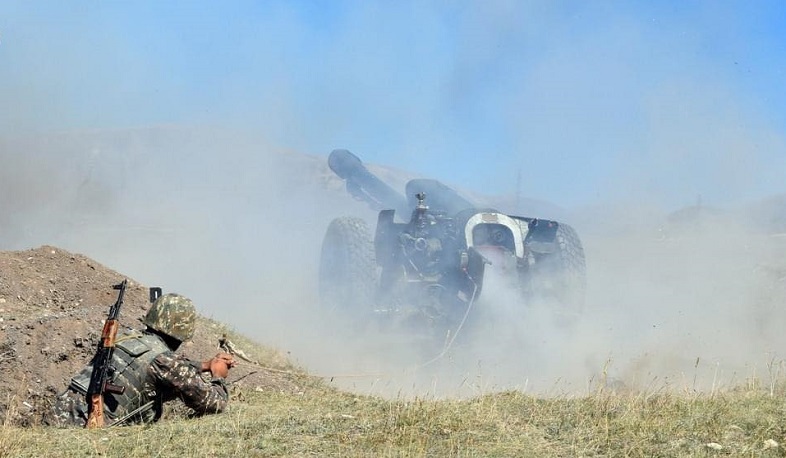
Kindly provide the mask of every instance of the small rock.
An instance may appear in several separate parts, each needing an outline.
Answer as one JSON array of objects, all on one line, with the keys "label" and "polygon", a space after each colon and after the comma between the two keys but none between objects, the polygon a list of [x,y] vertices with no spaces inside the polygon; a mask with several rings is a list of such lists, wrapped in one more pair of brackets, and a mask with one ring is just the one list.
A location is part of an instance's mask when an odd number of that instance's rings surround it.
[{"label": "small rock", "polygon": [[713,450],[719,451],[723,449],[723,446],[720,444],[714,442],[710,442],[710,443],[705,444],[706,447]]},{"label": "small rock", "polygon": [[779,447],[779,443],[772,439],[769,439],[764,442],[764,450],[777,448]]}]

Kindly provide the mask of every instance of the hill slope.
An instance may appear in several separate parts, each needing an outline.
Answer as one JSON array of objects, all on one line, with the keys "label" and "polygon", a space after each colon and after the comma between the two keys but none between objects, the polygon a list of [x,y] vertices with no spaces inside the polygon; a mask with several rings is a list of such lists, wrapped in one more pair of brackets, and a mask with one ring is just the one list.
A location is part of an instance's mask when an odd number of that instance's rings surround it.
[{"label": "hill slope", "polygon": [[[124,276],[81,254],[76,254],[51,246],[43,246],[36,249],[0,252],[0,372],[9,375],[0,379],[0,392],[9,394],[0,400],[0,417],[10,411],[15,414],[5,420],[26,424],[35,423],[54,395],[65,388],[71,376],[89,360],[94,353],[109,306],[115,302],[117,293],[111,286],[123,280]],[[236,385],[264,391],[296,391],[304,374],[291,367],[283,356],[270,350],[264,355],[248,351],[252,356],[263,359],[269,366],[259,367],[242,361],[229,377],[230,381],[243,377]],[[209,359],[218,351],[218,339],[226,332],[238,343],[250,344],[219,323],[201,318],[193,341],[184,344],[180,351],[187,356],[199,360]],[[141,329],[140,320],[148,310],[148,288],[130,278],[120,317],[121,328]]]}]

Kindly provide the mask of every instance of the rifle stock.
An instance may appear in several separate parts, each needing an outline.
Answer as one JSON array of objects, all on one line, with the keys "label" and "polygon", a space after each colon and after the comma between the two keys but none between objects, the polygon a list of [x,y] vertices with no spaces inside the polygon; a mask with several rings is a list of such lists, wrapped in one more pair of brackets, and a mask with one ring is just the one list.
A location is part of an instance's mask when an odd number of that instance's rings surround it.
[{"label": "rifle stock", "polygon": [[119,294],[115,303],[111,306],[106,320],[103,327],[101,339],[95,356],[93,360],[93,371],[87,393],[88,417],[85,427],[89,429],[103,427],[105,423],[104,418],[104,402],[103,395],[106,391],[122,393],[125,388],[109,384],[109,371],[115,346],[115,342],[119,326],[119,315],[127,284],[127,278],[120,283],[112,287],[119,290]]}]

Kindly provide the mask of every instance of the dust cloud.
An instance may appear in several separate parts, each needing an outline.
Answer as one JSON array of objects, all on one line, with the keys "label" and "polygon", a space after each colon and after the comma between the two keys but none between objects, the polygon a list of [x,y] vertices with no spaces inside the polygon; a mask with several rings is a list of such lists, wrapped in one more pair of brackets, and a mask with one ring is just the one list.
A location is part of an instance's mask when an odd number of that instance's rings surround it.
[{"label": "dust cloud", "polygon": [[[783,377],[783,350],[785,342],[781,332],[786,319],[782,311],[786,274],[786,240],[763,233],[730,217],[706,224],[654,225],[648,230],[597,232],[587,230],[584,239],[588,268],[587,299],[582,317],[567,324],[557,318],[548,304],[524,303],[517,292],[507,289],[491,271],[481,300],[476,303],[472,323],[450,349],[436,361],[428,359],[439,352],[410,354],[407,365],[396,354],[401,347],[413,352],[414,346],[377,344],[378,360],[365,364],[366,376],[343,357],[339,362],[346,370],[344,378],[335,380],[336,385],[386,395],[472,396],[511,388],[549,396],[584,394],[601,389],[694,392],[711,392],[748,383],[768,384]],[[372,351],[367,341],[361,350],[349,350],[359,354]],[[341,373],[332,365],[333,374]]]},{"label": "dust cloud", "polygon": [[350,197],[326,166],[327,151],[310,155],[278,149],[253,134],[206,128],[169,127],[74,133],[3,140],[0,207],[3,249],[24,249],[47,243],[84,254],[143,283],[192,296],[202,313],[229,324],[263,343],[286,351],[295,363],[342,388],[387,396],[469,396],[506,389],[519,389],[541,394],[582,393],[605,385],[644,389],[711,390],[781,375],[782,335],[786,242],[746,217],[742,210],[714,213],[696,207],[668,217],[664,212],[616,210],[628,218],[602,218],[597,212],[573,212],[572,222],[582,237],[587,257],[588,291],[583,317],[567,325],[556,319],[547,305],[525,303],[490,272],[481,298],[475,305],[461,335],[445,347],[426,347],[411,335],[348,335],[321,316],[316,284],[321,239],[330,220],[339,215],[365,216],[373,228],[375,213]]}]

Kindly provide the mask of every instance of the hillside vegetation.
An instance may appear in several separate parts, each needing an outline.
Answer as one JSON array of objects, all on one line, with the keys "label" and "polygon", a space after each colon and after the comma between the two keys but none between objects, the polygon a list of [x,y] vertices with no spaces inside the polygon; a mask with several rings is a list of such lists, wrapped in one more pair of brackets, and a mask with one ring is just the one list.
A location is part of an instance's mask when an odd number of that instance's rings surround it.
[{"label": "hillside vegetation", "polygon": [[308,380],[298,392],[234,389],[232,407],[224,414],[192,419],[176,415],[155,425],[92,430],[56,430],[42,427],[22,428],[5,424],[0,431],[0,457],[83,456],[163,457],[188,456],[564,456],[784,456],[786,400],[783,384],[763,386],[754,379],[744,386],[725,392],[711,393],[616,392],[603,388],[584,396],[542,399],[511,391],[464,400],[389,400],[337,391],[316,380]]}]

